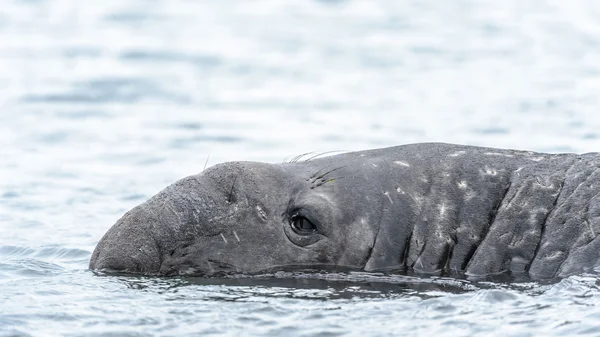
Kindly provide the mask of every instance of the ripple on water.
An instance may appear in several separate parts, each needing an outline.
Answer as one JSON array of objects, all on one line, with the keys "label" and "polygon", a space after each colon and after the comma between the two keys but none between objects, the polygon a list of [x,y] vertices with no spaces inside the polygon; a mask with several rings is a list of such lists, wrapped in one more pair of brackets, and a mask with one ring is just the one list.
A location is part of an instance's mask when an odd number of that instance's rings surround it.
[{"label": "ripple on water", "polygon": [[55,113],[56,117],[63,118],[69,120],[77,120],[100,119],[107,119],[113,116],[111,113],[107,111],[88,109],[90,110],[84,110],[60,111]]},{"label": "ripple on water", "polygon": [[0,269],[5,273],[19,276],[30,277],[48,276],[57,275],[64,271],[64,268],[57,264],[28,258],[22,259],[15,259],[6,263],[0,263]]},{"label": "ripple on water", "polygon": [[203,68],[212,68],[221,65],[221,59],[215,56],[207,55],[193,55],[175,52],[167,50],[157,50],[153,51],[149,50],[133,50],[131,51],[123,52],[120,56],[121,59],[125,61],[142,62],[166,62],[164,63],[173,62],[179,62],[190,63]]},{"label": "ripple on water", "polygon": [[30,257],[54,259],[65,260],[82,258],[90,255],[89,251],[74,248],[54,247],[55,246],[47,247],[33,248],[7,245],[0,246],[0,257],[12,258],[19,257]]},{"label": "ripple on water", "polygon": [[67,266],[80,265],[86,265],[90,255],[90,252],[81,249],[58,247],[45,247],[35,248],[5,245],[0,247],[0,271],[4,274],[0,274],[0,277],[7,277],[8,274],[13,275],[28,277],[53,276],[64,272]]},{"label": "ripple on water", "polygon": [[144,78],[135,78],[109,78],[93,79],[82,82],[77,82],[72,84],[72,90],[64,93],[30,94],[24,95],[21,100],[25,103],[60,103],[75,104],[79,103],[96,104],[106,104],[107,102],[132,104],[140,102],[144,100],[154,100],[158,99],[183,104],[189,100],[186,96],[168,91],[158,82]]}]

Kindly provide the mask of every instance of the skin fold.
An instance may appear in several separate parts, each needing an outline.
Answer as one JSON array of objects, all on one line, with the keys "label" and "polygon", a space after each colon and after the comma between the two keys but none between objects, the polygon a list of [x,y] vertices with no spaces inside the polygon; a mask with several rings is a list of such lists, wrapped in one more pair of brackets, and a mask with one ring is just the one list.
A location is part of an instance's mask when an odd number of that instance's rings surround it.
[{"label": "skin fold", "polygon": [[596,153],[582,154],[549,154],[435,143],[421,143],[350,153],[308,160],[298,157],[288,163],[229,162],[217,165],[176,182],[124,215],[101,239],[91,257],[90,269],[157,275],[194,275],[212,277],[230,274],[309,268],[341,268],[371,272],[404,273],[450,276],[481,276],[507,274],[539,279],[555,278],[594,270],[600,256],[600,200],[600,155]]}]

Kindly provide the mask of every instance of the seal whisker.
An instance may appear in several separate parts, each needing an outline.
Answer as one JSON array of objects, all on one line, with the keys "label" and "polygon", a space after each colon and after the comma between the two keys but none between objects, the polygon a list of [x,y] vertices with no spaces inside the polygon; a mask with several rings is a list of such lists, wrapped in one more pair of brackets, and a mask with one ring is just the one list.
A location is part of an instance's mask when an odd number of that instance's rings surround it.
[{"label": "seal whisker", "polygon": [[205,170],[209,161],[210,157],[210,153],[209,153],[205,162],[203,169],[203,171]]},{"label": "seal whisker", "polygon": [[239,175],[239,174],[235,176],[230,190],[229,194],[227,198],[227,203],[232,203],[233,201],[233,195],[235,184],[236,181]]},{"label": "seal whisker", "polygon": [[329,164],[331,165],[327,165],[315,172],[308,180],[313,179],[318,175],[324,170],[334,165],[335,164]]},{"label": "seal whisker", "polygon": [[331,173],[346,167],[347,166],[342,166],[335,168],[331,170],[330,170],[314,179],[312,183],[316,182],[317,180],[322,179],[327,175]]},{"label": "seal whisker", "polygon": [[[333,182],[340,179],[347,178],[355,178],[355,176],[339,176],[329,179],[323,180],[311,187],[311,189],[314,189],[315,187],[319,187],[328,183]],[[347,188],[346,189],[347,191]]]},{"label": "seal whisker", "polygon": [[314,153],[315,152],[308,152],[296,156],[292,158],[289,162],[290,163],[295,163],[302,159],[304,157]]},{"label": "seal whisker", "polygon": [[335,153],[345,152],[348,150],[331,150],[333,151],[328,151],[320,153],[311,157],[306,159],[305,162],[307,162],[309,161],[317,158],[328,154]]}]

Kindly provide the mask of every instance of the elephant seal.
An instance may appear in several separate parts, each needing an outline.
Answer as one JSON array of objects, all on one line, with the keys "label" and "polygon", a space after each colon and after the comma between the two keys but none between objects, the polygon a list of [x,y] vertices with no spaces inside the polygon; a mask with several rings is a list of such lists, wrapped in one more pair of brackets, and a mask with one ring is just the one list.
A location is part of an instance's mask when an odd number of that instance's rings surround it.
[{"label": "elephant seal", "polygon": [[214,277],[238,273],[249,274],[297,268],[344,268],[361,271],[474,277],[505,274],[537,279],[555,278],[593,270],[600,256],[600,154],[550,154],[436,143],[422,143],[348,153],[308,160],[295,159],[287,163],[230,162],[217,165],[176,182],[124,215],[101,239],[91,257],[90,269],[159,275],[194,275]]}]

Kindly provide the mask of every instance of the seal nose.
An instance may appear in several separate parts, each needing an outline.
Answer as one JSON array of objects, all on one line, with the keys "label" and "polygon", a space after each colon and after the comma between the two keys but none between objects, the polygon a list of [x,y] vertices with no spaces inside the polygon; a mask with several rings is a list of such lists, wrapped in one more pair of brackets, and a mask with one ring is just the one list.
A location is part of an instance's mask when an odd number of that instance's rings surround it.
[{"label": "seal nose", "polygon": [[118,271],[148,274],[157,272],[160,268],[160,258],[158,250],[153,244],[139,244],[123,242],[120,244],[113,244],[105,245],[101,250],[97,247],[90,261],[90,269],[97,270]]},{"label": "seal nose", "polygon": [[121,218],[104,236],[100,241],[94,251],[90,260],[90,269],[95,270],[101,270],[118,271],[149,274],[159,272],[161,261],[161,257],[159,249],[153,237],[149,234],[149,230],[152,226],[148,223],[149,219],[138,212],[132,211]]}]

